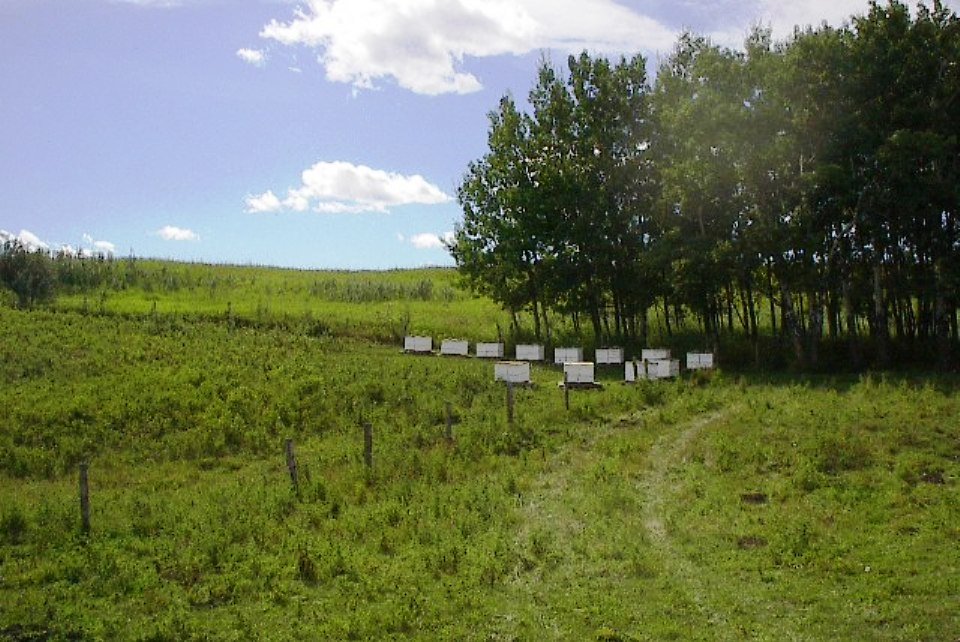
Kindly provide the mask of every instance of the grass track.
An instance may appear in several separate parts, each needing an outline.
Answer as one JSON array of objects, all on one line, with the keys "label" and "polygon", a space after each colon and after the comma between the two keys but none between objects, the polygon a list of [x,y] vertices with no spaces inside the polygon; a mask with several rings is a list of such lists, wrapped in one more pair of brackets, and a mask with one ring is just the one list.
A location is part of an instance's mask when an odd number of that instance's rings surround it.
[{"label": "grass track", "polygon": [[676,477],[682,467],[684,457],[692,443],[705,428],[727,417],[733,412],[734,408],[726,408],[720,411],[696,418],[674,428],[659,439],[648,453],[649,471],[636,483],[643,502],[643,522],[650,544],[657,553],[664,570],[697,607],[701,630],[711,639],[731,639],[735,637],[736,625],[716,601],[717,589],[716,582],[708,583],[709,574],[698,568],[674,545],[669,528],[665,522],[664,505],[677,500],[673,495],[670,481]]}]

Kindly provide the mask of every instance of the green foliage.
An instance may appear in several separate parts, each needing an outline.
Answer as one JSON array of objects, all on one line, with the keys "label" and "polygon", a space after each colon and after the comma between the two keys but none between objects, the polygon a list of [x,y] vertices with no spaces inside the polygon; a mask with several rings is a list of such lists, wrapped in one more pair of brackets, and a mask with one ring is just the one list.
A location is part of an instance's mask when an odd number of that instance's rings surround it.
[{"label": "green foliage", "polygon": [[960,44],[957,14],[940,2],[911,11],[905,3],[874,3],[844,28],[797,29],[786,41],[774,42],[768,29],[755,28],[740,50],[725,49],[694,33],[682,33],[673,51],[661,61],[653,87],[647,86],[642,59],[610,61],[585,54],[570,58],[567,79],[543,62],[529,95],[530,113],[522,113],[509,95],[490,116],[489,152],[469,166],[457,193],[465,214],[450,250],[469,287],[493,298],[512,314],[528,309],[534,320],[534,335],[551,338],[551,324],[562,318],[595,343],[646,344],[653,310],[668,336],[693,321],[703,343],[718,351],[724,335],[742,334],[752,345],[755,362],[761,363],[761,332],[777,338],[776,350],[800,369],[819,369],[824,335],[858,368],[867,363],[884,368],[895,362],[894,343],[934,353],[941,368],[954,367],[960,342],[957,239],[960,234],[956,121],[960,120]]},{"label": "green foliage", "polygon": [[14,293],[20,308],[29,308],[38,303],[46,302],[53,299],[55,285],[52,261],[46,253],[40,250],[30,251],[17,241],[5,241],[0,249],[0,283]]},{"label": "green foliage", "polygon": [[652,199],[647,179],[648,169],[642,150],[648,138],[645,61],[639,56],[613,64],[585,53],[568,59],[569,76],[565,80],[545,61],[540,66],[537,83],[528,96],[534,113],[522,114],[510,96],[502,97],[498,109],[490,114],[489,153],[470,165],[457,193],[465,214],[450,250],[468,285],[493,299],[514,315],[528,308],[533,315],[535,338],[551,335],[548,310],[587,316],[599,341],[601,313],[610,300],[615,308],[617,329],[627,335],[652,301],[637,261],[649,229],[647,208]]},{"label": "green foliage", "polygon": [[439,339],[445,337],[496,340],[498,324],[503,325],[503,316],[489,300],[475,298],[458,288],[456,272],[447,268],[382,272],[317,272],[242,266],[187,264],[133,259],[107,260],[60,257],[56,261],[61,270],[60,283],[65,293],[57,304],[62,308],[97,314],[152,316],[159,332],[173,330],[184,320],[199,318],[225,324],[231,328],[275,328],[320,337],[351,337],[366,341],[399,344],[406,334],[427,334]]},{"label": "green foliage", "polygon": [[[0,311],[0,636],[15,639],[302,639],[305,631],[320,639],[707,639],[751,636],[766,639],[936,639],[960,630],[949,596],[960,595],[954,560],[959,538],[957,377],[731,377],[725,371],[621,386],[619,369],[599,372],[602,390],[574,391],[566,411],[557,368],[535,365],[533,387],[517,389],[515,424],[507,424],[505,391],[486,360],[410,356],[345,333],[313,334],[305,323],[282,321],[292,299],[278,297],[260,322],[254,318],[258,292],[236,302],[229,316],[186,309],[210,295],[185,288],[158,297],[156,310],[139,283],[111,293],[104,315],[83,308],[75,294],[53,309]],[[236,268],[225,274],[297,293],[317,275]],[[91,533],[80,534],[76,463],[90,461]],[[449,331],[449,304],[437,299],[422,303],[421,316]],[[283,454],[285,439],[294,438],[300,492],[293,490]],[[363,466],[362,421],[374,428],[374,466]],[[169,266],[182,284],[222,268]],[[329,324],[346,329],[366,318],[353,307],[351,312]],[[445,439],[446,402],[454,407],[453,441]],[[337,276],[373,281],[370,275]]]}]

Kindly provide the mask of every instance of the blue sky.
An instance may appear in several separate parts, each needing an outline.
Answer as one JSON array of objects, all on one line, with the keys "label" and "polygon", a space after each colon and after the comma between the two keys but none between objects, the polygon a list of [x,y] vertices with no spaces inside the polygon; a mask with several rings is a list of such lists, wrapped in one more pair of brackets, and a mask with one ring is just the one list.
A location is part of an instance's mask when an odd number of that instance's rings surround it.
[{"label": "blue sky", "polygon": [[439,242],[461,217],[454,191],[468,163],[486,152],[487,113],[507,91],[523,99],[544,54],[561,66],[568,53],[586,50],[610,55],[644,53],[652,63],[669,52],[680,29],[688,28],[737,47],[754,23],[769,25],[783,38],[795,24],[837,23],[867,8],[866,0],[818,0],[790,3],[770,0],[311,0],[299,3],[282,0],[0,0],[0,231],[34,244],[136,256],[309,268],[377,269],[452,264]]}]

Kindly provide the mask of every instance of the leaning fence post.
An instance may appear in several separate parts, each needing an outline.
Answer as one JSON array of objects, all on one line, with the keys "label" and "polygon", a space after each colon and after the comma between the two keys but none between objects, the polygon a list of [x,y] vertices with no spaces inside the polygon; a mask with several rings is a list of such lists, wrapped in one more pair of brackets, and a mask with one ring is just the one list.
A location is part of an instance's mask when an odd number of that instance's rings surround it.
[{"label": "leaning fence post", "polygon": [[371,423],[367,422],[363,423],[364,439],[364,462],[367,469],[371,469],[373,464],[373,436]]},{"label": "leaning fence post", "polygon": [[297,463],[294,448],[294,443],[293,439],[287,438],[285,444],[286,462],[292,485],[295,492],[298,496],[300,492],[299,485]]},{"label": "leaning fence post", "polygon": [[88,473],[88,464],[84,462],[79,465],[79,486],[80,500],[81,522],[81,528],[84,535],[89,534],[90,530],[90,509],[89,496]]}]

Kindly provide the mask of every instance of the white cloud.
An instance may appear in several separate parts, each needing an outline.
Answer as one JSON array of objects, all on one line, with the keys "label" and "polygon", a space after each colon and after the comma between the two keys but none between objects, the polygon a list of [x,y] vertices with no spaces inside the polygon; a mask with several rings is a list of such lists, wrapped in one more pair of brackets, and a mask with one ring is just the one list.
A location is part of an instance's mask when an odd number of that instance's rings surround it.
[{"label": "white cloud", "polygon": [[4,243],[17,241],[26,249],[30,251],[42,250],[49,251],[49,245],[41,240],[38,236],[28,230],[21,230],[18,235],[0,229],[0,244]]},{"label": "white cloud", "polygon": [[411,244],[418,249],[443,249],[448,244],[453,242],[454,236],[453,232],[447,232],[441,236],[433,233],[423,233],[414,235],[409,239]]},{"label": "white cloud", "polygon": [[93,244],[93,249],[98,253],[109,255],[115,254],[116,248],[115,244],[107,241],[95,241]]},{"label": "white cloud", "polygon": [[265,65],[266,59],[264,51],[245,48],[237,50],[236,55],[243,61],[256,67],[262,67]]},{"label": "white cloud", "polygon": [[[695,20],[692,30],[710,37],[714,43],[733,48],[742,48],[745,39],[755,24],[771,28],[775,40],[784,40],[792,35],[795,27],[818,27],[825,23],[834,27],[840,27],[851,22],[851,17],[869,13],[869,0],[806,0],[802,2],[785,2],[777,0],[687,0],[684,11]],[[945,0],[944,5],[955,11],[960,7],[958,0]],[[915,10],[918,3],[906,0],[911,10]]]},{"label": "white cloud", "polygon": [[779,0],[754,0],[745,3],[738,0],[730,0],[711,5],[709,11],[712,15],[706,20],[710,23],[703,31],[714,43],[733,48],[741,48],[753,25],[759,25],[772,29],[774,39],[783,40],[792,35],[795,25],[803,28],[809,25],[817,27],[824,23],[837,27],[845,23],[852,15],[864,13],[868,8],[867,0],[810,0],[803,2],[783,2]]},{"label": "white cloud", "polygon": [[282,201],[271,191],[246,197],[247,211],[252,213],[273,212],[284,210],[301,212],[309,209],[322,213],[345,213],[388,212],[391,208],[411,204],[431,205],[449,202],[452,198],[419,175],[404,175],[340,161],[332,162],[319,162],[302,172],[302,186],[288,190],[287,195]]},{"label": "white cloud", "polygon": [[777,0],[761,0],[758,18],[760,23],[771,27],[776,38],[781,39],[791,35],[795,26],[804,27],[811,25],[816,27],[825,22],[834,26],[840,26],[855,14],[863,14],[869,9],[868,4],[863,0],[808,0],[794,3]]},{"label": "white cloud", "polygon": [[199,241],[200,239],[199,235],[195,232],[191,230],[168,225],[154,232],[156,235],[165,240],[170,241]]},{"label": "white cloud", "polygon": [[465,58],[525,54],[536,50],[555,49],[565,52],[625,53],[670,49],[676,33],[650,17],[644,16],[610,0],[309,0],[305,8],[297,9],[291,22],[272,21],[262,28],[260,36],[290,46],[302,45],[318,50],[318,58],[330,81],[349,83],[356,88],[372,88],[379,79],[391,78],[403,87],[419,94],[467,93],[481,89],[481,81],[463,68]]},{"label": "white cloud", "polygon": [[90,246],[89,251],[81,248],[78,251],[80,255],[111,255],[115,254],[116,248],[115,244],[108,241],[100,240],[96,240],[89,234],[86,233],[82,235],[83,242]]},{"label": "white cloud", "polygon": [[282,209],[282,205],[278,197],[272,191],[268,191],[258,196],[251,195],[247,196],[245,200],[247,207],[246,211],[249,213],[261,213],[276,212]]},{"label": "white cloud", "polygon": [[[79,248],[75,249],[71,245],[65,244],[58,245],[58,251],[71,255],[81,256],[100,255],[115,255],[116,247],[112,242],[101,240],[95,240],[90,234],[82,234],[82,240],[90,249]],[[10,241],[18,241],[27,249],[31,251],[41,250],[50,252],[50,245],[28,230],[22,230],[16,235],[0,229],[0,243]]]}]

